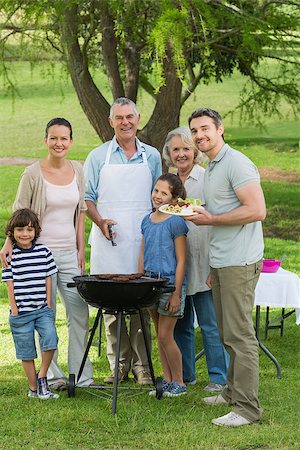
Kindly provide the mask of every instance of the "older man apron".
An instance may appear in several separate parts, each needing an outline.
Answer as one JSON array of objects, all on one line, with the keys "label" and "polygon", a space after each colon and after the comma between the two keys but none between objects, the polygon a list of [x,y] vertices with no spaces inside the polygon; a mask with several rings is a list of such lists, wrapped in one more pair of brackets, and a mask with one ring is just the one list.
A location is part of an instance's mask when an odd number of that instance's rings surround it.
[{"label": "older man apron", "polygon": [[[142,237],[140,227],[143,217],[151,211],[151,204],[152,175],[147,162],[145,151],[142,151],[143,163],[133,164],[109,164],[113,146],[111,141],[108,149],[105,162],[99,176],[98,201],[97,208],[101,217],[115,220],[117,223],[114,227],[116,246],[112,246],[110,241],[105,238],[99,228],[93,223],[90,242],[91,246],[91,257],[90,270],[91,274],[110,273],[117,273],[124,274],[137,272],[139,255]],[[134,374],[144,370],[149,372],[149,368],[139,316],[130,315],[130,330],[128,334],[124,317],[121,330],[120,366],[125,374],[129,372],[131,367]],[[116,348],[116,316],[106,314],[104,318],[107,342],[107,355],[111,370],[114,371]],[[145,311],[145,322],[149,324],[149,314]],[[150,325],[147,332],[150,342]]]}]

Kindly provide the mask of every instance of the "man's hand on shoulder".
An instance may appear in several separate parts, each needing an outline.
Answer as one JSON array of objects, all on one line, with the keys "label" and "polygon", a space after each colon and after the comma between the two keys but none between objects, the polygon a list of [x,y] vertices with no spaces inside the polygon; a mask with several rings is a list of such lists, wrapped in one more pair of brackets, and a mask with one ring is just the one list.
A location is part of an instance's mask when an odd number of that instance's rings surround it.
[{"label": "man's hand on shoulder", "polygon": [[9,261],[11,260],[12,256],[12,243],[10,239],[8,238],[7,237],[5,243],[0,252],[0,256],[3,269],[7,269],[9,265]]}]

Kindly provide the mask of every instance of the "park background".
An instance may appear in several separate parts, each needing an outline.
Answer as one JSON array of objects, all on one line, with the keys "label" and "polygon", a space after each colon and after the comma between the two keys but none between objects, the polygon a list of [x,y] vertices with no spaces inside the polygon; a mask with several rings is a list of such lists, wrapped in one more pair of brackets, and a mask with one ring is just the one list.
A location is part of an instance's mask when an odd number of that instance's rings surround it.
[{"label": "park background", "polygon": [[[117,416],[111,416],[111,401],[95,397],[86,390],[77,389],[75,398],[69,399],[66,393],[61,393],[59,400],[51,402],[32,401],[26,397],[27,387],[20,364],[16,361],[12,339],[8,325],[8,303],[5,286],[0,282],[0,334],[1,338],[0,357],[0,449],[78,449],[271,449],[299,449],[299,433],[300,385],[299,374],[300,362],[299,339],[300,327],[296,325],[294,314],[285,321],[283,338],[277,330],[271,330],[266,344],[279,361],[282,369],[282,380],[277,379],[274,365],[260,351],[260,400],[265,413],[260,424],[238,429],[225,429],[211,426],[211,419],[227,412],[227,408],[221,405],[213,408],[202,403],[201,399],[206,395],[203,388],[208,382],[205,360],[201,358],[197,364],[197,385],[189,387],[187,397],[158,401],[150,397],[143,391],[134,395],[128,390],[118,395]],[[268,211],[264,226],[265,258],[280,258],[285,254],[284,268],[300,275],[299,238],[300,223],[299,196],[300,169],[299,164],[299,119],[293,115],[289,102],[280,103],[281,118],[270,113],[263,117],[263,128],[255,126],[254,121],[246,122],[235,109],[239,102],[239,93],[246,79],[235,70],[231,77],[225,77],[222,83],[201,84],[182,107],[179,125],[186,125],[189,114],[199,106],[209,106],[219,111],[224,118],[226,142],[249,156],[259,168]],[[0,80],[0,244],[4,243],[4,229],[25,163],[22,159],[41,158],[47,154],[43,141],[45,124],[53,117],[65,117],[73,124],[74,142],[69,157],[83,161],[89,152],[101,142],[82,110],[70,79],[59,60],[52,63],[42,59],[34,68],[30,62],[16,61],[8,63],[11,80],[17,85],[17,90],[12,97],[4,79]],[[57,323],[60,340],[60,359],[63,369],[67,369],[67,343],[66,322],[63,306],[59,303]],[[97,349],[93,347],[90,354],[95,370],[95,379],[101,382],[110,371],[105,357],[105,337],[103,333],[101,357],[97,356]],[[147,123],[154,105],[153,97],[139,90],[137,105],[141,113],[141,127]],[[103,89],[108,103],[112,100],[107,77],[97,70],[94,78]],[[153,361],[156,374],[161,374],[155,336],[153,331]],[[90,222],[86,218],[86,255],[88,272],[89,248],[87,244]],[[197,349],[202,349],[201,334],[196,330]],[[91,309],[91,325],[97,310]],[[273,309],[270,314],[275,318],[279,310]],[[134,386],[132,379],[125,386]],[[261,326],[263,330],[264,311]]]}]

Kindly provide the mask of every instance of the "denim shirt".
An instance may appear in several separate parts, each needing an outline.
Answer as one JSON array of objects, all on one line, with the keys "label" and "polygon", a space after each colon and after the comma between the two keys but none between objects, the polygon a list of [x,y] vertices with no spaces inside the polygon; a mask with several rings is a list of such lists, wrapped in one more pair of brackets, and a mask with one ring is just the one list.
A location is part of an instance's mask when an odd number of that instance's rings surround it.
[{"label": "denim shirt", "polygon": [[144,239],[144,270],[156,274],[160,274],[160,276],[169,278],[171,283],[174,283],[175,275],[177,264],[175,249],[175,239],[180,236],[186,236],[188,232],[188,228],[184,220],[178,216],[171,216],[167,219],[161,222],[151,222],[151,214],[149,214],[142,220],[141,229]]}]

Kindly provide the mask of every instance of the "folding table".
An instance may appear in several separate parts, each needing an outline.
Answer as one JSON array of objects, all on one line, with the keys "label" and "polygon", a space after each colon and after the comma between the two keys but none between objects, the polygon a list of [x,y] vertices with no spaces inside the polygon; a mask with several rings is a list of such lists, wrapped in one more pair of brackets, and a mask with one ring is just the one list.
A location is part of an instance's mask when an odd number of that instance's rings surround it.
[{"label": "folding table", "polygon": [[[260,347],[275,364],[277,371],[277,377],[281,379],[281,369],[279,363],[271,352],[261,343],[259,330],[260,316],[260,307],[263,306],[267,308],[267,316],[265,332],[265,337],[267,337],[268,328],[281,328],[281,336],[283,333],[283,320],[295,312],[296,314],[296,324],[300,324],[300,280],[297,274],[287,271],[280,267],[278,271],[274,273],[261,273],[256,287],[255,294],[256,316],[256,334],[258,341]],[[275,308],[282,308],[281,316],[271,321],[269,321],[268,315],[270,307]],[[293,308],[293,310],[285,314],[285,308]],[[280,321],[280,325],[270,325],[276,321]]]}]

